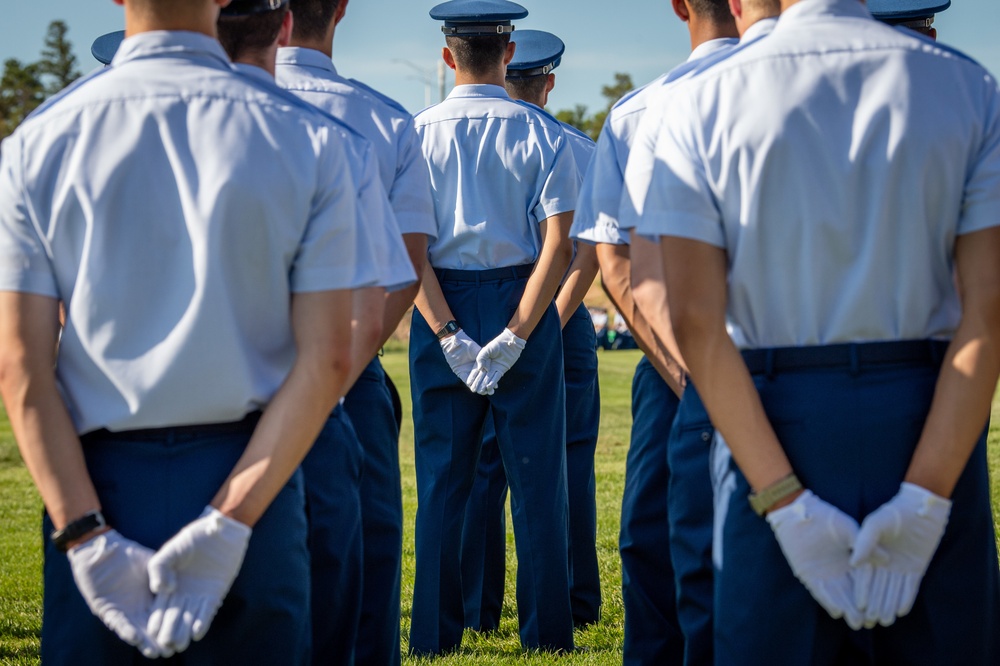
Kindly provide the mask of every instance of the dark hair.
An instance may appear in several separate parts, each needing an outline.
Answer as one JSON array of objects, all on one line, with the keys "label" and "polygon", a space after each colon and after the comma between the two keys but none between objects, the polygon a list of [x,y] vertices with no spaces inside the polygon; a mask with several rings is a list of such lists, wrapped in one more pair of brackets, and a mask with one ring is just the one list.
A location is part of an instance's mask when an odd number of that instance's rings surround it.
[{"label": "dark hair", "polygon": [[248,53],[268,48],[275,43],[281,28],[285,16],[288,11],[288,4],[280,9],[244,16],[220,16],[217,25],[218,39],[231,59],[235,61]]},{"label": "dark hair", "polygon": [[290,4],[294,17],[293,38],[308,41],[314,41],[323,39],[332,20],[342,0],[290,0]]},{"label": "dark hair", "polygon": [[708,19],[715,24],[721,24],[732,23],[734,20],[731,13],[728,0],[689,0],[692,10],[700,16]]},{"label": "dark hair", "polygon": [[498,35],[488,35],[462,36],[446,36],[446,42],[459,68],[474,76],[479,76],[488,73],[502,63],[510,38],[510,34]]},{"label": "dark hair", "polygon": [[512,98],[527,101],[533,103],[542,98],[548,81],[548,75],[538,75],[526,78],[507,78],[505,81],[505,87],[508,93]]}]

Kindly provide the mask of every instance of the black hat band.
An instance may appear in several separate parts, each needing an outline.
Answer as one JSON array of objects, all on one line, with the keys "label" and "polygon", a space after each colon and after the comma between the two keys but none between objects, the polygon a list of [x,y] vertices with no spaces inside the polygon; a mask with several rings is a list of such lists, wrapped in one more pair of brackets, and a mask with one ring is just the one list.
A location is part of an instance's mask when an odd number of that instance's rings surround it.
[{"label": "black hat band", "polygon": [[531,78],[537,76],[546,75],[556,68],[554,62],[537,68],[516,70],[508,68],[506,78],[513,79]]},{"label": "black hat band", "polygon": [[447,25],[441,27],[442,32],[447,36],[493,35],[491,34],[501,35],[508,34],[514,31],[514,25],[497,25],[493,24],[483,25],[477,25],[468,24],[464,25],[449,26]]}]

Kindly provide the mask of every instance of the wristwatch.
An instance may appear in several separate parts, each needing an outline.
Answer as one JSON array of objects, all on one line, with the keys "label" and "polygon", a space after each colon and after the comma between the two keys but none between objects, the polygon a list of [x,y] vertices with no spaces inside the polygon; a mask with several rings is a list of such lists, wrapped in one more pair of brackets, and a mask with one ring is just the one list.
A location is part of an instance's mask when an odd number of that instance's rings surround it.
[{"label": "wristwatch", "polygon": [[61,529],[53,531],[50,535],[50,539],[58,551],[66,553],[69,544],[78,539],[107,525],[102,513],[98,510],[94,510],[69,523]]},{"label": "wristwatch", "polygon": [[441,329],[436,332],[437,339],[440,340],[459,331],[460,327],[455,320],[451,320],[444,325]]},{"label": "wristwatch", "polygon": [[803,489],[801,483],[794,473],[792,473],[758,492],[751,492],[748,497],[751,507],[757,515],[764,516],[774,504]]}]

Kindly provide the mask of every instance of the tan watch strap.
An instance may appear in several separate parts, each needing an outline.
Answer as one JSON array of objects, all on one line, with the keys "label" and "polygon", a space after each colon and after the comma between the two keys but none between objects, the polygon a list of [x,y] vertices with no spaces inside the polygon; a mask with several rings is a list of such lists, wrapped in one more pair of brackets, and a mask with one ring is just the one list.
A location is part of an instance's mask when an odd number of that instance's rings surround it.
[{"label": "tan watch strap", "polygon": [[802,485],[796,475],[792,473],[758,492],[751,492],[748,498],[751,507],[757,515],[762,516],[776,503],[803,489]]}]

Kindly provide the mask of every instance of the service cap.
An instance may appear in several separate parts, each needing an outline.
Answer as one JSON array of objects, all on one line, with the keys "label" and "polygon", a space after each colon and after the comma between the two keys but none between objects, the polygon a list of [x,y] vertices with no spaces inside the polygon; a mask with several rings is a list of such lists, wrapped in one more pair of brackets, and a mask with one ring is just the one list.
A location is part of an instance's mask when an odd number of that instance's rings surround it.
[{"label": "service cap", "polygon": [[448,36],[467,36],[509,34],[515,29],[510,20],[525,18],[528,14],[528,10],[516,3],[505,0],[451,0],[433,7],[429,13],[433,20],[445,21],[441,31]]},{"label": "service cap", "polygon": [[120,30],[102,35],[95,40],[91,47],[91,52],[94,58],[104,65],[110,65],[117,51],[125,37],[125,30]]},{"label": "service cap", "polygon": [[528,78],[541,75],[546,75],[559,66],[565,47],[563,41],[553,33],[537,30],[520,30],[512,35],[511,39],[516,45],[515,53],[513,59],[507,66],[506,78]]},{"label": "service cap", "polygon": [[235,17],[246,16],[278,10],[288,3],[289,0],[233,0],[227,6],[221,9],[220,16]]},{"label": "service cap", "polygon": [[951,0],[867,0],[867,6],[874,18],[882,22],[894,25],[902,24],[908,27],[930,27],[934,15],[947,9],[951,5]]}]

